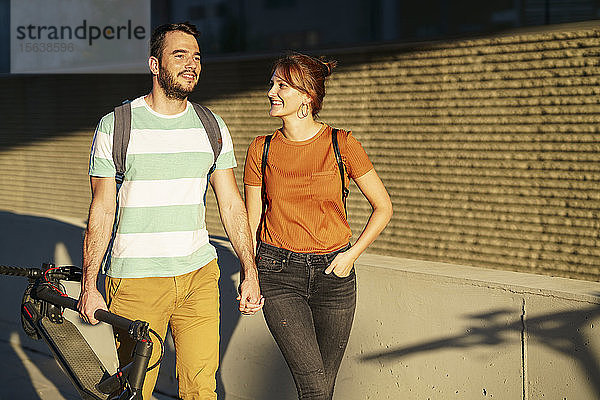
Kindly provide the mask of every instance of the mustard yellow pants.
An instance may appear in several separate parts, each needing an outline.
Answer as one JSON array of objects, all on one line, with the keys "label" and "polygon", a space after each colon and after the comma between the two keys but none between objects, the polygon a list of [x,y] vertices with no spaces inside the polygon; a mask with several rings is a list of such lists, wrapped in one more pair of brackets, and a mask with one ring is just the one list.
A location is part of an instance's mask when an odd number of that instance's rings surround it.
[{"label": "mustard yellow pants", "polygon": [[[164,339],[169,325],[175,344],[176,370],[179,386],[179,397],[185,400],[212,400],[217,399],[215,374],[218,367],[219,351],[219,298],[218,281],[220,273],[217,261],[213,260],[202,268],[184,275],[171,277],[133,278],[106,278],[107,304],[111,312],[129,319],[147,321],[150,327]],[[126,332],[120,332],[115,329],[115,336],[120,365],[124,366],[130,362],[134,343]],[[158,367],[147,373],[143,387],[143,400],[150,400],[158,375]],[[160,357],[160,346],[157,340],[151,335],[154,344],[149,366],[153,365]]]}]

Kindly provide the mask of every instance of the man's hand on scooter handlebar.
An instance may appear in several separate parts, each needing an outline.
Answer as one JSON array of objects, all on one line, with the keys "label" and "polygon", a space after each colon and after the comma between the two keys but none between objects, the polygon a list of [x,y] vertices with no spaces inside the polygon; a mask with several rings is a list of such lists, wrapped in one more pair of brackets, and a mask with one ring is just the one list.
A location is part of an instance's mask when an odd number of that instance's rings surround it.
[{"label": "man's hand on scooter handlebar", "polygon": [[94,316],[96,310],[100,309],[108,311],[104,298],[101,294],[95,287],[91,289],[87,289],[82,291],[78,300],[77,307],[81,317],[84,321],[94,325],[99,322]]}]

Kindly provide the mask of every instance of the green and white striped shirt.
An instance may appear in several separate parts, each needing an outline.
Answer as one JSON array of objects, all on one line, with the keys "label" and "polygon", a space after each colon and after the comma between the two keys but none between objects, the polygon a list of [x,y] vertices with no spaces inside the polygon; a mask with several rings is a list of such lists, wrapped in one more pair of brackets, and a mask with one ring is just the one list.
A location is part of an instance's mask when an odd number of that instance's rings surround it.
[{"label": "green and white striped shirt", "polygon": [[[207,188],[207,174],[213,164],[214,156],[206,131],[190,103],[184,112],[174,115],[162,115],[152,110],[141,96],[131,103],[132,111],[131,135],[127,151],[125,179],[119,193],[118,227],[112,249],[110,267],[106,274],[116,278],[162,277],[182,275],[200,268],[216,258],[216,250],[209,242],[205,221],[205,192]],[[102,118],[95,132],[90,158],[89,175],[97,177],[115,177],[115,167],[112,158],[114,112]],[[216,164],[216,169],[228,169],[236,166],[231,136],[223,120],[215,114],[222,136],[222,149]]]}]

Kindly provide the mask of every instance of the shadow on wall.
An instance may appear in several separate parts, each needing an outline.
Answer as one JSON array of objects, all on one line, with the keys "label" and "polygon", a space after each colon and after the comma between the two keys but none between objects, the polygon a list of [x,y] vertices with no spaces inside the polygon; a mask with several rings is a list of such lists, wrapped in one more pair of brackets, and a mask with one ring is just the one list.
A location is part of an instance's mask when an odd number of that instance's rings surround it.
[{"label": "shadow on wall", "polygon": [[[132,99],[147,93],[151,88],[150,74],[49,74],[51,75],[11,76],[0,81],[0,91],[12,94],[9,105],[0,109],[0,151],[79,131],[93,131],[100,118],[126,99]],[[239,63],[229,60],[204,62],[196,91],[190,96],[190,100],[205,103],[256,90],[264,90],[268,82],[272,64],[276,56],[265,56]],[[354,55],[339,54],[335,56],[346,69],[365,62],[369,57],[365,52]],[[423,44],[410,45],[405,44],[398,48],[397,52],[408,53],[423,48]],[[73,105],[77,105],[77,112],[73,112]]]},{"label": "shadow on wall", "polygon": [[[400,347],[394,350],[369,354],[360,358],[364,362],[374,362],[398,360],[416,354],[421,354],[451,348],[467,348],[482,346],[502,346],[506,344],[509,333],[525,333],[530,341],[534,341],[564,356],[574,359],[582,370],[586,373],[596,397],[600,399],[600,362],[590,350],[590,338],[583,333],[593,326],[593,321],[600,316],[600,305],[595,305],[585,308],[562,312],[549,313],[506,324],[506,318],[514,314],[514,310],[500,309],[481,314],[466,315],[466,319],[471,324],[467,326],[465,335],[452,336],[407,347]],[[600,293],[594,293],[595,296],[600,298]]]},{"label": "shadow on wall", "polygon": [[[48,218],[16,214],[8,212],[0,212],[0,265],[22,267],[39,267],[44,262],[52,262],[58,265],[81,265],[82,251],[83,228]],[[33,340],[24,334],[21,328],[19,311],[21,300],[27,281],[23,278],[0,276],[0,299],[2,307],[6,311],[0,319],[0,345],[15,349],[0,354],[10,354],[0,365],[10,362],[4,370],[17,371],[14,378],[23,380],[18,398],[43,399],[36,392],[35,384],[26,365],[29,359],[35,363],[37,382],[41,379],[56,387],[62,396],[68,398],[78,398],[75,390],[50,356],[50,351],[43,342]],[[213,242],[218,252],[221,271],[220,287],[221,307],[220,350],[221,358],[225,353],[232,335],[240,317],[237,299],[237,273],[239,269],[239,261],[228,247]],[[174,355],[172,346],[167,345],[165,357],[157,386],[157,391],[175,397],[177,389],[174,376]],[[3,384],[0,377],[0,399],[15,397],[14,385]],[[224,388],[218,372],[217,385],[219,399],[224,399]]]}]

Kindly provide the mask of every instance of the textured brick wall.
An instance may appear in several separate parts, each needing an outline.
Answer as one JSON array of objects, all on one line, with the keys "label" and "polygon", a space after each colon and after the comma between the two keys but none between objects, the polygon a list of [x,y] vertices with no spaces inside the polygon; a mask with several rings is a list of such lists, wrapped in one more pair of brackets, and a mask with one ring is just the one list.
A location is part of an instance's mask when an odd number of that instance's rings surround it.
[{"label": "textured brick wall", "polygon": [[[437,43],[361,49],[330,54],[341,62],[330,82],[321,120],[352,130],[365,147],[394,200],[395,214],[389,226],[371,248],[369,252],[410,258],[596,280],[600,280],[600,29],[572,25],[546,31]],[[100,116],[123,98],[132,98],[149,89],[148,76],[43,76],[0,79],[2,123],[0,127],[0,209],[24,212],[48,212],[85,218],[89,197],[86,166],[92,128]],[[200,89],[195,97],[224,117],[233,134],[239,166],[235,173],[240,183],[245,150],[253,137],[271,132],[279,122],[268,118],[266,95],[270,59],[219,59],[205,63]],[[354,232],[359,233],[371,209],[354,185],[348,202]],[[222,233],[217,212],[209,213],[208,224],[213,232]]]}]

